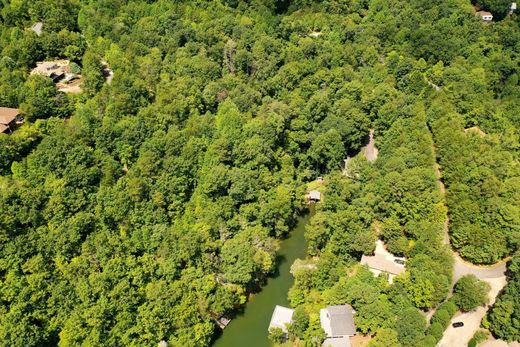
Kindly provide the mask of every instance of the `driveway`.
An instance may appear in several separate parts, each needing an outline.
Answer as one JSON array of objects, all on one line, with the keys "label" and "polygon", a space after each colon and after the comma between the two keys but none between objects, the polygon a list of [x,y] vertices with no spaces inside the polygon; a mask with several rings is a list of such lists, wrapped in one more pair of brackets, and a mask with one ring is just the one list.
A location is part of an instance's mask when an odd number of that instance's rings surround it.
[{"label": "driveway", "polygon": [[[491,289],[488,295],[489,299],[489,304],[485,307],[480,307],[473,311],[456,315],[450,322],[449,326],[445,331],[441,340],[437,345],[439,347],[465,347],[478,329],[479,329],[482,318],[484,317],[488,309],[495,301],[496,297],[500,291],[506,284],[506,277],[503,275],[498,278],[482,279],[491,285]],[[451,324],[455,322],[463,322],[465,326],[458,328],[453,328]]]},{"label": "driveway", "polygon": [[369,142],[366,147],[365,146],[362,150],[365,157],[369,162],[372,162],[376,160],[378,156],[378,150],[375,146],[374,133],[374,129],[371,129],[369,135]]}]

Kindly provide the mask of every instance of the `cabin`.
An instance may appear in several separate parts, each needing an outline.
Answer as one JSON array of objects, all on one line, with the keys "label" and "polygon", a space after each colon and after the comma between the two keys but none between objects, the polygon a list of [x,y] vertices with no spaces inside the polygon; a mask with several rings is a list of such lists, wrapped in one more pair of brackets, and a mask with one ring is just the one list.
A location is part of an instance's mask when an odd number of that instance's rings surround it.
[{"label": "cabin", "polygon": [[478,11],[476,14],[481,17],[482,20],[486,22],[491,22],[493,20],[493,16],[490,12],[486,11]]},{"label": "cabin", "polygon": [[280,328],[284,332],[287,338],[288,331],[287,325],[291,323],[294,312],[294,310],[289,308],[278,305],[276,305],[271,318],[269,325],[268,331],[274,328]]},{"label": "cabin", "polygon": [[320,310],[320,324],[326,335],[326,338],[323,344],[324,347],[350,347],[350,337],[356,335],[356,329],[354,321],[354,314],[355,312],[350,305],[338,305],[334,306],[330,306]]},{"label": "cabin", "polygon": [[10,108],[0,107],[0,133],[11,133],[15,129],[16,125],[24,123],[23,120],[20,116],[19,110],[14,108]]},{"label": "cabin", "polygon": [[311,190],[309,193],[308,197],[310,202],[316,202],[314,203],[321,201],[321,193],[319,191],[315,190]]},{"label": "cabin", "polygon": [[382,241],[378,240],[376,243],[376,248],[373,256],[363,255],[361,259],[361,265],[367,265],[370,271],[376,276],[382,273],[387,274],[389,283],[393,283],[393,278],[398,275],[405,271],[405,258],[397,257],[392,254],[386,250]]}]

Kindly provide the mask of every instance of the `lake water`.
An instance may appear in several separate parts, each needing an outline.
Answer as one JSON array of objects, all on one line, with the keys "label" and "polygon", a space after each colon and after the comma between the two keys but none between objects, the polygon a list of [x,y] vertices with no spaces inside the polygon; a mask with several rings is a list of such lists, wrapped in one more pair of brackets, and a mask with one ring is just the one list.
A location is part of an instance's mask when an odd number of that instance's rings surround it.
[{"label": "lake water", "polygon": [[280,261],[279,262],[278,273],[273,277],[269,278],[267,283],[260,292],[254,295],[248,302],[243,312],[237,315],[224,330],[222,335],[214,342],[213,347],[268,347],[272,346],[268,338],[268,328],[272,313],[276,305],[280,305],[289,307],[288,292],[294,281],[293,277],[290,273],[290,268],[295,259],[300,258],[305,258],[306,254],[306,242],[304,236],[305,227],[309,220],[310,214],[298,218],[298,223],[291,232],[290,237],[282,241],[280,249],[278,253]]}]

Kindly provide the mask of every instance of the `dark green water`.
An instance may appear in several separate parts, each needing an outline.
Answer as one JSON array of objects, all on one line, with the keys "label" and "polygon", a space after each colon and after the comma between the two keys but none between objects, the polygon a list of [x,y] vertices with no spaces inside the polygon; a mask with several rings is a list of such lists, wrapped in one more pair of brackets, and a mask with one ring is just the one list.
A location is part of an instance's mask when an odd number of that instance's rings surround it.
[{"label": "dark green water", "polygon": [[269,278],[267,284],[263,287],[261,292],[254,295],[248,302],[243,312],[237,315],[224,330],[222,335],[213,343],[213,347],[270,347],[272,345],[268,339],[268,327],[275,305],[280,305],[289,307],[288,292],[294,281],[289,269],[296,258],[304,258],[306,254],[306,244],[304,236],[304,229],[309,220],[310,216],[309,214],[299,218],[296,226],[292,231],[290,237],[284,240],[281,244],[279,252],[280,261],[276,277]]}]

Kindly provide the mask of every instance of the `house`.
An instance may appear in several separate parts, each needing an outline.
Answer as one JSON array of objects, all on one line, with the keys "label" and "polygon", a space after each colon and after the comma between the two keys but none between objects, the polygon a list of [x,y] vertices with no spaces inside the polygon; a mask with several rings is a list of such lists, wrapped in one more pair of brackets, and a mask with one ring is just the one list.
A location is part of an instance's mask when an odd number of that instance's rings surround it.
[{"label": "house", "polygon": [[31,30],[34,31],[39,37],[42,33],[43,23],[41,22],[36,22],[31,26]]},{"label": "house", "polygon": [[268,330],[269,331],[274,328],[280,328],[287,335],[288,333],[287,324],[290,324],[292,321],[292,317],[294,313],[293,309],[288,308],[278,305],[276,305],[272,315]]},{"label": "house", "polygon": [[311,190],[308,196],[310,201],[313,202],[317,202],[321,201],[321,193],[319,191],[315,190]]},{"label": "house", "polygon": [[361,265],[367,265],[372,273],[377,276],[382,273],[388,274],[388,279],[389,283],[393,283],[393,277],[400,274],[405,271],[405,259],[400,257],[395,256],[386,250],[382,241],[378,240],[376,243],[376,248],[373,256],[363,255],[361,259]]},{"label": "house", "polygon": [[23,123],[23,119],[18,115],[20,114],[19,110],[14,108],[10,108],[0,107],[0,133],[11,133],[16,125]]},{"label": "house", "polygon": [[482,20],[488,22],[492,21],[493,17],[493,16],[490,12],[484,11],[478,11],[476,14],[480,16]]},{"label": "house", "polygon": [[323,344],[324,347],[332,346],[333,347],[350,347],[350,341],[349,337],[354,336],[356,332],[353,315],[354,311],[350,305],[337,305],[335,306],[330,306],[320,310],[320,320],[321,326],[326,335],[326,339]]},{"label": "house", "polygon": [[65,67],[69,65],[69,61],[49,61],[47,62],[38,62],[36,67],[31,72],[32,75],[37,74],[46,76],[52,79],[55,83],[65,78],[66,70],[65,72]]},{"label": "house", "polygon": [[511,5],[509,13],[509,15],[512,15],[517,9],[517,4],[516,2],[512,2]]}]

